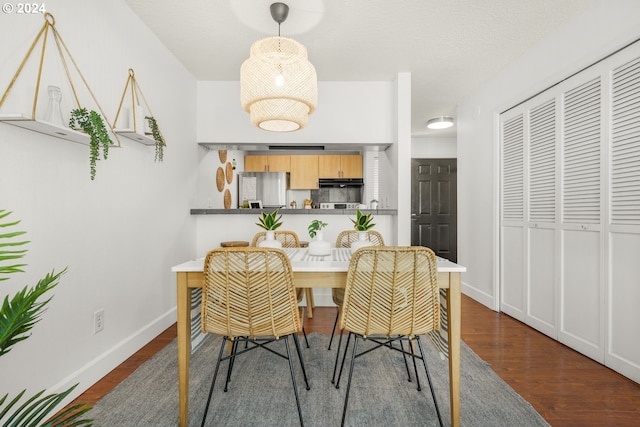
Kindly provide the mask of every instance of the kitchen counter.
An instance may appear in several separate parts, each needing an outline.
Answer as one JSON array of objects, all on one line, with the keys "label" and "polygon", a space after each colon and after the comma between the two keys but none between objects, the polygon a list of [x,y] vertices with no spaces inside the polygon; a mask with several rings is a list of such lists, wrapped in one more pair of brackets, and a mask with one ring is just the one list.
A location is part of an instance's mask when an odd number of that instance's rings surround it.
[{"label": "kitchen counter", "polygon": [[[280,208],[279,213],[285,215],[293,214],[294,215],[320,215],[356,215],[356,209],[302,209]],[[222,209],[200,208],[194,208],[189,212],[193,215],[229,214],[244,214],[259,215],[261,211],[272,212],[274,208],[254,209]],[[369,209],[361,209],[362,213],[367,214],[372,213],[374,216],[379,215],[397,215],[397,209],[379,209],[375,210]]]}]

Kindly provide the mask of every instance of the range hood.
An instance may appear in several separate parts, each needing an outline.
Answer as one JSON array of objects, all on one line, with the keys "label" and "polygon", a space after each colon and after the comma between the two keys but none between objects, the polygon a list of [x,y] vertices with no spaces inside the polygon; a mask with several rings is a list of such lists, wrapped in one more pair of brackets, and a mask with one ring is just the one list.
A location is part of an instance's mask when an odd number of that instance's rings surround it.
[{"label": "range hood", "polygon": [[364,184],[362,178],[319,178],[319,188],[335,188],[358,187],[362,187]]}]

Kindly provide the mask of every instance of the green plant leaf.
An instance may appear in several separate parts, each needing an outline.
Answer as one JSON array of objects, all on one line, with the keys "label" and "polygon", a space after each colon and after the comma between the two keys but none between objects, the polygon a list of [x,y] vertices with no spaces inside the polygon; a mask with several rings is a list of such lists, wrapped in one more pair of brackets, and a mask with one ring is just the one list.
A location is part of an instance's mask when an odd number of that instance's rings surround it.
[{"label": "green plant leaf", "polygon": [[308,232],[310,237],[312,238],[316,237],[317,231],[321,230],[329,224],[323,222],[319,220],[313,220],[309,226],[308,227]]},{"label": "green plant leaf", "polygon": [[[5,232],[0,234],[0,262],[11,260],[19,259],[23,258],[27,251],[26,249],[11,249],[14,248],[24,246],[30,242],[26,240],[10,240],[27,233],[23,231],[14,231],[12,232]],[[12,264],[10,265],[0,265],[0,281],[7,280],[9,277],[1,277],[12,273],[23,272],[22,267],[26,266],[26,264]],[[21,222],[19,221],[4,222],[0,222],[0,228],[14,227]],[[0,220],[4,219],[12,213],[11,211],[2,210],[0,212]]]},{"label": "green plant leaf", "polygon": [[10,299],[6,296],[0,309],[0,356],[9,352],[13,345],[29,337],[28,333],[40,319],[45,310],[46,305],[50,302],[51,298],[42,301],[38,300],[47,292],[54,288],[59,282],[60,276],[66,272],[66,268],[57,274],[53,272],[48,274],[33,288],[25,287]]},{"label": "green plant leaf", "polygon": [[360,210],[356,210],[356,219],[350,219],[354,225],[354,229],[358,231],[366,231],[374,227],[376,225],[372,222],[373,218],[373,214],[364,215]]},{"label": "green plant leaf", "polygon": [[275,230],[282,225],[282,220],[281,222],[282,215],[278,215],[278,208],[269,214],[262,212],[259,218],[259,223],[255,224],[266,230],[271,231]]},{"label": "green plant leaf", "polygon": [[[0,400],[0,421],[3,421],[3,427],[34,426],[59,427],[68,426],[93,425],[93,420],[80,418],[92,408],[86,403],[77,404],[67,408],[50,419],[46,420],[57,406],[76,388],[78,384],[73,385],[73,386],[61,393],[51,394],[43,396],[45,390],[40,391],[25,401],[10,414],[9,412],[16,406],[26,391],[22,391],[3,408],[2,406],[8,395],[3,396]],[[6,415],[10,415],[5,419]]]},{"label": "green plant leaf", "polygon": [[100,155],[100,148],[102,148],[102,154],[104,159],[108,158],[109,147],[113,144],[103,120],[101,116],[93,110],[89,111],[85,108],[77,108],[71,111],[71,115],[69,123],[69,127],[73,129],[79,128],[90,136],[90,176],[91,180],[95,180],[96,167],[96,163]]},{"label": "green plant leaf", "polygon": [[155,142],[155,161],[163,162],[164,148],[166,146],[166,142],[164,138],[159,129],[156,119],[152,116],[145,116],[151,130],[153,138]]}]

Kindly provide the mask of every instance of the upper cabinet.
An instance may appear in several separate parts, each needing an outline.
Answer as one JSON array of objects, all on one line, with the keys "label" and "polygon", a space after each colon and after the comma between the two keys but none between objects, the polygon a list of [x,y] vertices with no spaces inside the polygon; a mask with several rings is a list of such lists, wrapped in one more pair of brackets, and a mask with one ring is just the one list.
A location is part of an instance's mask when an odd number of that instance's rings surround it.
[{"label": "upper cabinet", "polygon": [[318,155],[293,155],[291,159],[290,189],[319,189],[318,176]]},{"label": "upper cabinet", "polygon": [[286,155],[249,155],[244,157],[244,166],[245,172],[290,172],[291,170],[290,156]]},{"label": "upper cabinet", "polygon": [[322,155],[318,157],[318,164],[319,178],[363,178],[362,155]]}]

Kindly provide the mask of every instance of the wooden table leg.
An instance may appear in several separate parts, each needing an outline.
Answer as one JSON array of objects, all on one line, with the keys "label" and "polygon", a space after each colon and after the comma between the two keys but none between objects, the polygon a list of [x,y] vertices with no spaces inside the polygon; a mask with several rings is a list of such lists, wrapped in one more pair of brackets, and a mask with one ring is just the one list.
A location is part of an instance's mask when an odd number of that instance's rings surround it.
[{"label": "wooden table leg", "polygon": [[188,427],[189,376],[191,343],[191,321],[190,317],[191,297],[191,289],[187,285],[187,272],[177,272],[177,332],[178,354],[179,394],[179,427]]},{"label": "wooden table leg", "polygon": [[313,289],[311,288],[306,288],[305,290],[306,300],[306,305],[307,309],[306,310],[308,319],[309,318],[313,318],[313,309],[315,306],[313,295]]},{"label": "wooden table leg", "polygon": [[457,427],[460,425],[460,349],[461,325],[461,273],[449,273],[449,287],[446,292],[448,319],[449,372],[450,388],[451,416],[451,427]]}]

